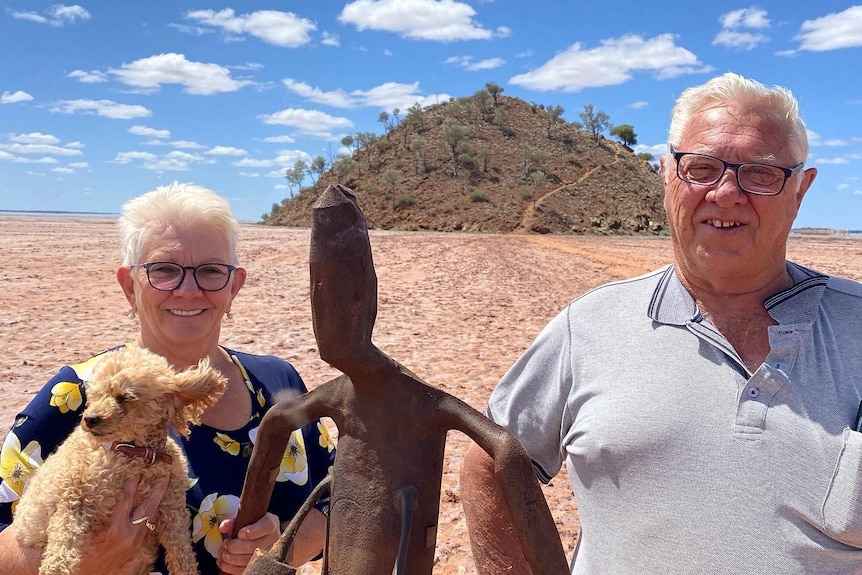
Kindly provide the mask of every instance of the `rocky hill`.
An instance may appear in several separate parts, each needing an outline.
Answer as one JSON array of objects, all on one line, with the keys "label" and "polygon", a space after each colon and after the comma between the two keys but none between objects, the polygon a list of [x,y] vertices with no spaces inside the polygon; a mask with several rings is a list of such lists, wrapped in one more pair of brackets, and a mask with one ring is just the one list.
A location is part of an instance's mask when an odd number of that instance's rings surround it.
[{"label": "rocky hill", "polygon": [[353,155],[336,157],[327,171],[317,174],[314,184],[276,205],[264,217],[265,224],[310,227],[312,204],[327,185],[340,182],[355,191],[371,228],[413,230],[582,234],[667,234],[667,222],[662,206],[663,187],[653,166],[626,147],[561,118],[562,107],[550,108],[482,90],[474,95],[423,108],[414,105],[402,119],[396,112],[384,122],[384,135],[361,133],[347,139]]}]

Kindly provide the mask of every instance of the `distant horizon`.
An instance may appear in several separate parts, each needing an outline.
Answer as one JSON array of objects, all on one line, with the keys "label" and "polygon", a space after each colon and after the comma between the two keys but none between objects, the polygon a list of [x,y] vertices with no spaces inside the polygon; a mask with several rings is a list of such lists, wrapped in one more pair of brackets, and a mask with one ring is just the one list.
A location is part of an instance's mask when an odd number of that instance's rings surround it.
[{"label": "distant horizon", "polygon": [[[0,215],[52,215],[61,216],[65,215],[76,216],[91,216],[114,217],[119,217],[120,213],[110,212],[82,211],[54,210],[34,210],[6,209],[0,208]],[[819,230],[837,232],[842,232],[852,235],[862,235],[862,229],[857,230],[853,229],[810,226],[809,226],[798,227],[792,228],[791,233],[806,230]],[[237,218],[240,223],[262,223],[259,219],[258,221]]]}]

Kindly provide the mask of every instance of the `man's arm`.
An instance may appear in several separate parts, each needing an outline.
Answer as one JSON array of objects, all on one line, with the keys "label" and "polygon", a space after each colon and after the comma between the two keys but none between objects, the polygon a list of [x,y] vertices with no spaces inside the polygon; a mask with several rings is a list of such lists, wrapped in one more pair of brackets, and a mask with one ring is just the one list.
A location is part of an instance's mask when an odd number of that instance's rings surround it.
[{"label": "man's arm", "polygon": [[495,474],[495,465],[493,459],[476,444],[472,444],[466,452],[460,475],[461,494],[474,559],[479,575],[533,575],[522,550],[501,486]]}]

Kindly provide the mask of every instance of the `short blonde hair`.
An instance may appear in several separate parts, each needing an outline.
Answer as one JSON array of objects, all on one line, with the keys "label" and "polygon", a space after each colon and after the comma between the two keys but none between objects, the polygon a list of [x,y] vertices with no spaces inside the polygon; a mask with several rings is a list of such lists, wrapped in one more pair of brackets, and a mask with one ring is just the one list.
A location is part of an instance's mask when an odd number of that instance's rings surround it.
[{"label": "short blonde hair", "polygon": [[791,143],[798,145],[802,157],[796,159],[802,163],[806,160],[809,148],[806,127],[800,116],[798,102],[789,89],[779,86],[768,87],[761,83],[734,73],[726,73],[712,79],[704,84],[686,89],[677,100],[672,110],[668,143],[679,149],[683,133],[693,115],[706,109],[732,103],[742,106],[747,109],[762,110],[786,126],[787,136]]},{"label": "short blonde hair", "polygon": [[238,257],[236,251],[239,225],[226,199],[211,190],[195,184],[174,182],[168,185],[160,186],[128,201],[124,204],[118,222],[121,237],[122,265],[128,266],[138,264],[150,233],[166,223],[176,223],[186,226],[199,226],[222,233],[227,239],[233,265],[238,265]]}]

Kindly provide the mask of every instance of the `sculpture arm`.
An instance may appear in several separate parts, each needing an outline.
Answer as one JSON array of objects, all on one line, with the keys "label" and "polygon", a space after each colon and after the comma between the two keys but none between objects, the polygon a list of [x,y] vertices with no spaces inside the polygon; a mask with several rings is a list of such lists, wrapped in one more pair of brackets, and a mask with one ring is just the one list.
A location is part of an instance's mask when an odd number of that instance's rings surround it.
[{"label": "sculpture arm", "polygon": [[533,469],[528,453],[521,443],[506,430],[466,404],[457,400],[446,409],[455,419],[453,428],[461,430],[475,442],[468,450],[461,470],[461,488],[474,557],[481,574],[511,573],[561,575],[569,573],[569,567],[556,526]]}]

